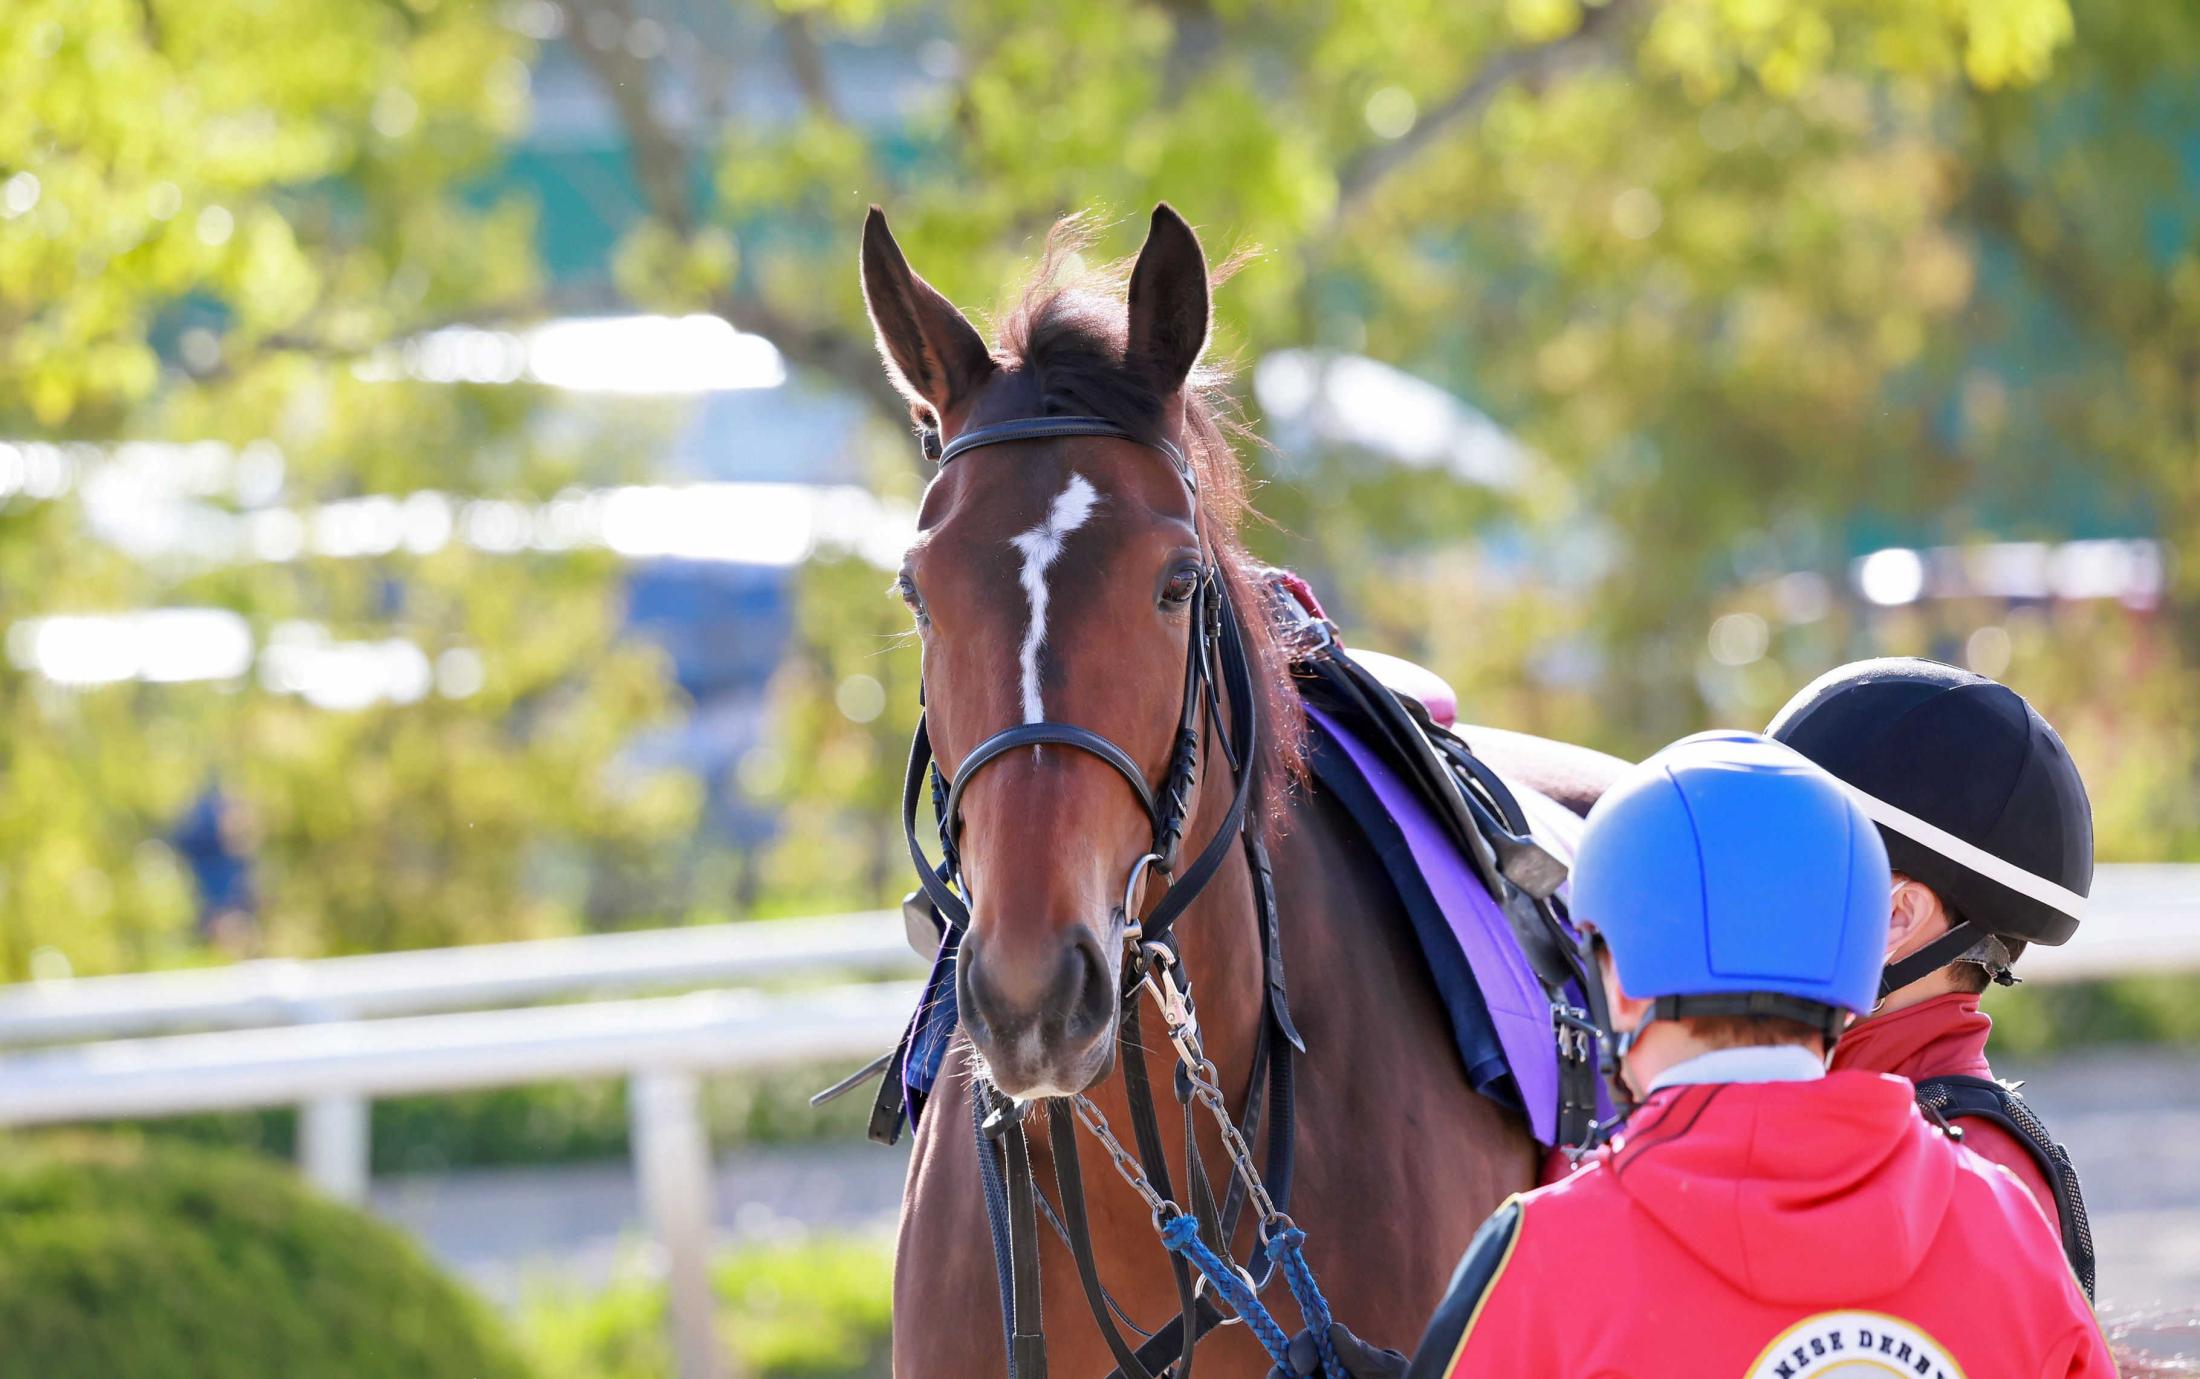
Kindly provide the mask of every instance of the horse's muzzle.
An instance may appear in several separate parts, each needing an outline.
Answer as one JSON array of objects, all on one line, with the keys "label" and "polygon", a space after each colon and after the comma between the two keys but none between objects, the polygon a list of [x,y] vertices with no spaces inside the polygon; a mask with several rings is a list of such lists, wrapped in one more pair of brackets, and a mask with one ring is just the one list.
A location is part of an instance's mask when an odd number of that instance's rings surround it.
[{"label": "horse's muzzle", "polygon": [[1017,944],[1014,961],[974,934],[960,948],[956,981],[961,1023],[996,1089],[1020,1099],[1078,1093],[1106,1074],[1112,1064],[1114,1020],[1118,1001],[1116,976],[1098,938],[1082,925],[1069,925],[1057,945],[1034,952],[1031,945]]}]

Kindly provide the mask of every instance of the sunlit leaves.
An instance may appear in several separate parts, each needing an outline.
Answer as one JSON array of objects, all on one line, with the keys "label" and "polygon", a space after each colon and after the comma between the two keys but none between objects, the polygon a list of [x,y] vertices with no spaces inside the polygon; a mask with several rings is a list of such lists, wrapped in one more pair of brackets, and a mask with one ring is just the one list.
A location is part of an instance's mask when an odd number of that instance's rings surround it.
[{"label": "sunlit leaves", "polygon": [[[281,503],[307,522],[317,504],[364,494],[550,498],[565,483],[628,478],[637,443],[664,419],[565,414],[554,441],[534,428],[538,393],[365,382],[353,373],[361,357],[420,327],[541,307],[529,205],[482,202],[474,183],[526,124],[530,47],[491,0],[395,4],[250,0],[23,0],[0,8],[0,438],[159,437],[270,445],[283,457]],[[0,503],[0,626],[49,614],[210,605],[242,615],[262,649],[293,624],[342,640],[405,639],[431,660],[456,651],[480,667],[471,691],[331,713],[249,674],[237,683],[64,688],[0,664],[0,977],[21,977],[42,948],[85,972],[191,959],[196,897],[166,839],[207,787],[229,796],[254,867],[265,944],[296,953],[446,943],[568,929],[581,918],[678,917],[682,899],[592,886],[592,876],[664,875],[668,841],[687,837],[699,802],[694,780],[623,760],[636,735],[675,709],[663,657],[620,638],[619,569],[601,552],[486,553],[458,543],[364,559],[130,559],[83,530],[81,502]],[[643,258],[631,277],[696,292],[724,283],[734,268],[722,233]]]}]

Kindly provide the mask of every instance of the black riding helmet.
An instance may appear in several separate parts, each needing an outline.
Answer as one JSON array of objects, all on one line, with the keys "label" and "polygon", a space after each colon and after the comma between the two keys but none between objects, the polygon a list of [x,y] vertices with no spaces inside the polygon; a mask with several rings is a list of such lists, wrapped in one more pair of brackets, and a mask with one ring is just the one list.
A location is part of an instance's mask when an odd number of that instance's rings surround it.
[{"label": "black riding helmet", "polygon": [[1991,680],[1941,663],[1915,658],[1884,658],[1851,663],[1826,673],[1793,697],[1766,730],[1843,781],[1880,830],[1892,868],[1934,889],[1958,920],[1949,934],[1886,969],[1882,995],[1958,958],[1989,935],[2058,946],[2076,932],[2094,872],[2091,811],[2083,783],[2060,736],[2020,695]]}]

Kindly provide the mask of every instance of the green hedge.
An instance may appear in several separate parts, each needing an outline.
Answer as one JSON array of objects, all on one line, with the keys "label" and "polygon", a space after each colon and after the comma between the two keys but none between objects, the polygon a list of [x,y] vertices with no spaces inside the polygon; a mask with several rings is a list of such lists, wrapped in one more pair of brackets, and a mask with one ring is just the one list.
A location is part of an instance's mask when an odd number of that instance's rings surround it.
[{"label": "green hedge", "polygon": [[[752,1379],[889,1379],[892,1248],[883,1238],[818,1236],[796,1242],[746,1246],[723,1255],[712,1271],[722,1337],[729,1342],[740,1373]],[[596,1294],[546,1290],[531,1298],[522,1318],[523,1336],[545,1379],[674,1379],[674,1364],[668,1340],[665,1294],[662,1284],[629,1279]]]},{"label": "green hedge", "polygon": [[2096,982],[2061,984],[2024,983],[2012,988],[1991,988],[1982,1006],[1995,1020],[1992,1053],[2043,1057],[2083,1048],[2113,1045],[2200,1046],[2200,976],[2172,973],[2124,977]]},{"label": "green hedge", "polygon": [[[371,1169],[377,1174],[432,1172],[448,1168],[619,1159],[627,1154],[628,1117],[626,1084],[618,1079],[528,1085],[454,1094],[377,1100],[372,1107]],[[861,1141],[875,1083],[818,1109],[807,1105],[808,1094],[846,1075],[846,1064],[829,1064],[766,1075],[728,1075],[706,1080],[703,1109],[715,1149],[742,1145]],[[288,1108],[206,1114],[94,1128],[125,1130],[152,1138],[290,1157],[295,1143],[295,1112]]]},{"label": "green hedge", "polygon": [[322,1200],[266,1160],[119,1135],[0,1139],[0,1379],[525,1379],[531,1371],[485,1306],[440,1274],[404,1237],[359,1212]]}]

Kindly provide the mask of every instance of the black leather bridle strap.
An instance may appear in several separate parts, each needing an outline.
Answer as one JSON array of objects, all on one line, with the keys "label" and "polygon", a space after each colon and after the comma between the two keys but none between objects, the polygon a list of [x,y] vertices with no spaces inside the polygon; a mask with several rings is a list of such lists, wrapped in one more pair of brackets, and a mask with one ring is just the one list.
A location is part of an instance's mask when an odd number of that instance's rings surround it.
[{"label": "black leather bridle strap", "polygon": [[951,834],[959,832],[960,802],[964,791],[980,767],[1021,746],[1059,745],[1081,750],[1106,762],[1130,785],[1151,822],[1158,828],[1159,815],[1154,794],[1136,762],[1122,749],[1103,736],[1078,726],[1048,721],[1024,723],[1001,731],[983,741],[962,763],[948,791],[946,803],[946,826]]},{"label": "black leather bridle strap", "polygon": [[1003,1143],[1010,1226],[1012,1284],[1011,1373],[1018,1379],[1046,1379],[1047,1366],[1033,1180],[1025,1131],[1019,1120],[999,1133]]},{"label": "black leather bridle strap", "polygon": [[905,777],[903,801],[903,820],[908,851],[924,893],[950,928],[960,931],[968,928],[970,920],[968,908],[943,875],[945,868],[936,868],[925,855],[917,830],[916,820],[933,757],[926,718],[921,713],[912,739],[910,759]]},{"label": "black leather bridle strap", "polygon": [[971,1123],[1001,1302],[1002,1340],[1009,1379],[1016,1379],[1014,1341],[1017,1286],[1013,1263],[1010,1210],[1000,1151],[987,1132],[987,1112],[993,1095],[982,1083],[972,1086]]},{"label": "black leather bridle strap", "polygon": [[1086,1207],[1073,1110],[1067,1102],[1056,1101],[1050,1111],[1049,1135],[1061,1205],[1062,1235],[1071,1252],[1084,1293],[1104,1339],[1117,1361],[1117,1374],[1126,1379],[1154,1379],[1116,1326],[1110,1312],[1116,1308],[1099,1279]]},{"label": "black leather bridle strap", "polygon": [[[1175,1198],[1144,1057],[1135,1051],[1122,1059],[1126,1098],[1141,1166],[1156,1191],[1166,1200]],[[1198,1328],[1190,1324],[1199,1306],[1189,1267],[1181,1255],[1172,1252],[1167,1256],[1179,1297],[1182,1349],[1172,1379],[1189,1379]],[[1121,1039],[1128,1050],[1143,1050],[1136,996],[1124,1008]]]},{"label": "black leather bridle strap", "polygon": [[1208,843],[1183,875],[1177,878],[1143,921],[1143,935],[1149,941],[1160,941],[1213,877],[1244,829],[1257,766],[1252,758],[1259,742],[1259,709],[1236,611],[1226,603],[1221,611],[1220,631],[1222,672],[1236,721],[1223,727],[1236,739],[1231,753],[1240,763],[1229,808]]},{"label": "black leather bridle strap", "polygon": [[1107,419],[1085,416],[1054,416],[1010,420],[968,430],[943,443],[936,460],[943,471],[949,462],[971,450],[1002,443],[1076,437],[1101,437],[1129,440],[1155,450],[1167,458],[1197,499],[1196,474],[1181,448],[1163,436],[1139,436]]}]

